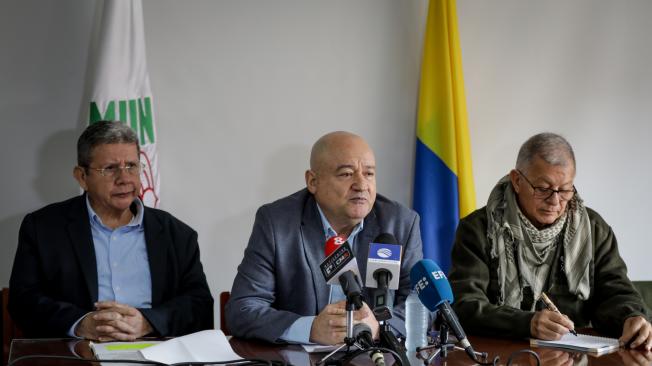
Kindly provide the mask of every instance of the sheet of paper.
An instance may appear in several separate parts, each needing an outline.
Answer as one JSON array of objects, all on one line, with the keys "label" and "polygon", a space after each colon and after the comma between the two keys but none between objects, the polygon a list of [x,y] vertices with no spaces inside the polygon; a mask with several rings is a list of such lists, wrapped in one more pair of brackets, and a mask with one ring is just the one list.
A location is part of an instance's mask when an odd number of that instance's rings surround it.
[{"label": "sheet of paper", "polygon": [[140,352],[145,359],[170,364],[185,362],[204,362],[237,360],[242,359],[232,349],[226,337],[221,330],[206,330],[203,331],[172,339],[142,350]]},{"label": "sheet of paper", "polygon": [[[91,342],[90,346],[96,358],[100,360],[115,360],[119,359],[132,360],[146,360],[139,351],[148,347],[161,343],[161,341],[140,341],[138,342],[113,342],[99,343]],[[101,363],[102,366],[131,366],[134,364],[123,363],[125,364],[113,363]]]},{"label": "sheet of paper", "polygon": [[[341,346],[342,345],[329,346],[331,345],[303,344],[302,345],[303,348],[306,352],[311,353],[318,353],[331,352]],[[343,348],[344,351],[347,348]]]}]

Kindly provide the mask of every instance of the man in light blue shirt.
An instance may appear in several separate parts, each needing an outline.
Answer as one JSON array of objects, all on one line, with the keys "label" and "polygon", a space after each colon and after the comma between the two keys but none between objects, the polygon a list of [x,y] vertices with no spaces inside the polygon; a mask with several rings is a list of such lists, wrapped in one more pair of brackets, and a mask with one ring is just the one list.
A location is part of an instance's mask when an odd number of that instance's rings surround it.
[{"label": "man in light blue shirt", "polygon": [[[303,316],[295,321],[281,336],[281,339],[291,343],[310,343],[310,330],[313,322],[317,316]],[[329,286],[329,303],[341,305],[345,303],[346,297],[339,283]],[[333,237],[338,236],[338,234],[332,227],[325,216],[321,208],[317,205],[318,210],[324,230],[324,242]],[[354,227],[353,230],[346,240],[351,245],[351,249],[355,252],[357,234],[363,229],[364,221],[362,221]]]},{"label": "man in light blue shirt", "polygon": [[[353,249],[362,278],[366,269],[366,261],[370,242],[381,233],[391,233],[404,248],[398,290],[393,292],[394,321],[402,322],[404,315],[404,302],[410,291],[409,269],[422,257],[418,217],[415,212],[376,193],[376,164],[373,151],[361,137],[347,132],[333,132],[322,137],[313,146],[310,159],[310,168],[305,174],[306,188],[279,200],[261,207],[256,214],[253,231],[232,287],[230,300],[226,307],[226,320],[233,334],[238,337],[255,338],[277,343],[305,343],[336,344],[342,342],[346,334],[345,302],[341,287],[327,284],[318,266],[324,259],[324,244],[328,238],[337,235],[347,238]],[[364,303],[362,308],[354,312],[354,323],[365,322],[371,329],[374,337],[378,336],[379,325],[368,304]],[[365,290],[365,298],[370,299],[369,293]]]},{"label": "man in light blue shirt", "polygon": [[[101,218],[94,210],[87,195],[86,202],[95,252],[98,277],[98,301],[95,305],[97,309],[110,309],[118,304],[129,304],[135,308],[151,308],[151,278],[143,225],[143,218],[144,206],[139,197],[133,200],[136,212],[129,223],[123,226],[113,229],[104,225]],[[79,322],[84,318],[80,318],[71,328],[68,333],[71,336],[76,336],[75,331]]]},{"label": "man in light blue shirt", "polygon": [[132,129],[123,123],[101,121],[90,125],[81,135],[78,142],[78,164],[74,169],[74,176],[85,193],[65,201],[49,205],[26,216],[21,226],[18,245],[10,282],[10,311],[13,319],[28,337],[57,337],[72,336],[103,341],[117,340],[128,341],[147,335],[162,336],[177,336],[211,328],[213,303],[200,260],[196,232],[167,212],[146,207],[139,198],[141,165],[138,138]]}]

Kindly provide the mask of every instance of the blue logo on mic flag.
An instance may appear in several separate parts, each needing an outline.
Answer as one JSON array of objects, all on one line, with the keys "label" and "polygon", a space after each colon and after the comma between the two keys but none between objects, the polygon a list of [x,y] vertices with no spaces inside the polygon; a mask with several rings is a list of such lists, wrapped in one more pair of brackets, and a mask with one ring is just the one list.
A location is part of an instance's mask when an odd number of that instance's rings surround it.
[{"label": "blue logo on mic flag", "polygon": [[369,259],[371,260],[375,259],[379,260],[400,261],[400,253],[401,255],[400,245],[392,244],[388,244],[370,243]]},{"label": "blue logo on mic flag", "polygon": [[392,252],[390,249],[386,248],[380,248],[382,249],[378,249],[376,253],[381,258],[390,258],[392,254]]}]

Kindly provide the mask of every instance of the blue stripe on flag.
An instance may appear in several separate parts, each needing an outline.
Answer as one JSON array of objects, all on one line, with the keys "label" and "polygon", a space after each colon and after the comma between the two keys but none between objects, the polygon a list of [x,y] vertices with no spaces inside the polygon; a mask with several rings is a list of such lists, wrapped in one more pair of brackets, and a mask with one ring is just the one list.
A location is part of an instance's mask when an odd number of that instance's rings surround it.
[{"label": "blue stripe on flag", "polygon": [[441,268],[447,274],[451,264],[451,250],[459,218],[458,189],[457,177],[444,163],[439,157],[417,138],[416,149],[415,178],[415,186],[413,206],[420,215],[421,219],[421,230],[424,258],[433,259]]}]

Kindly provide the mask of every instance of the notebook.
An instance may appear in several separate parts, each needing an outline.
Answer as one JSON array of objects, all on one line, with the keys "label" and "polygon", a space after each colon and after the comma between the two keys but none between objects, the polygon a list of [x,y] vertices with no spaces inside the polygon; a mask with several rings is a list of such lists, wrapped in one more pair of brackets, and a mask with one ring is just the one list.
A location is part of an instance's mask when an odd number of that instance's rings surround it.
[{"label": "notebook", "polygon": [[570,333],[568,333],[559,340],[555,341],[550,341],[535,339],[530,339],[530,345],[533,346],[549,347],[562,348],[577,351],[584,352],[595,355],[600,355],[608,353],[618,349],[620,345],[618,339],[595,336],[589,335],[579,334],[575,336]]}]

